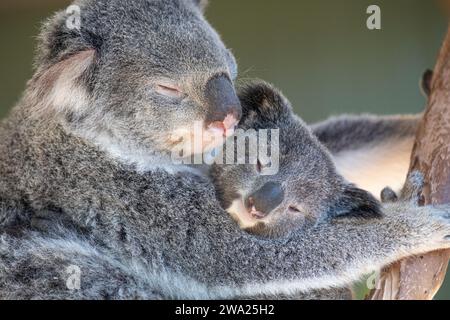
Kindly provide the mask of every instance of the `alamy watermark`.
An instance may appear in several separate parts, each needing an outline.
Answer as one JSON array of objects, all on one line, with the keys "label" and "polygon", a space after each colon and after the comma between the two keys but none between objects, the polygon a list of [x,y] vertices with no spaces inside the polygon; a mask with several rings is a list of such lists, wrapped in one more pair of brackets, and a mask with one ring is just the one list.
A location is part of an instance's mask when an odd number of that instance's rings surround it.
[{"label": "alamy watermark", "polygon": [[[193,128],[190,143],[184,144],[181,143],[172,150],[172,163],[175,165],[199,165],[203,164],[210,165],[214,164],[223,165],[255,165],[259,164],[262,175],[274,175],[278,173],[280,162],[280,129],[245,130],[239,129],[235,131],[233,136],[226,138],[220,132],[216,134],[212,134],[203,128],[203,122],[196,122]],[[202,149],[202,153],[197,151]],[[208,146],[214,146],[209,149]]]},{"label": "alamy watermark", "polygon": [[66,13],[68,16],[66,20],[66,27],[71,30],[80,30],[81,28],[81,8],[77,5],[71,5],[66,9]]},{"label": "alamy watermark", "polygon": [[366,283],[366,285],[367,289],[372,290],[382,289],[381,288],[380,284],[381,272],[379,271],[375,271],[367,278]]},{"label": "alamy watermark", "polygon": [[66,282],[66,286],[70,291],[80,290],[81,286],[81,277],[82,273],[80,267],[76,265],[71,265],[67,267],[65,271],[68,276]]},{"label": "alamy watermark", "polygon": [[366,24],[368,29],[371,30],[380,30],[382,29],[381,20],[381,8],[377,5],[370,5],[367,9],[366,13],[370,15],[367,20]]}]

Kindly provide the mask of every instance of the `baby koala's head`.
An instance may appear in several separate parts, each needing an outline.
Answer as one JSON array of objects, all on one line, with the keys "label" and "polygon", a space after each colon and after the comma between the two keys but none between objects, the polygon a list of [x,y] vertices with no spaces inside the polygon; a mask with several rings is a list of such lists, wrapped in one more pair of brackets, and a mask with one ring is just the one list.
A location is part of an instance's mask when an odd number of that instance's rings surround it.
[{"label": "baby koala's head", "polygon": [[[368,193],[355,187],[347,182],[337,173],[331,156],[315,137],[305,123],[293,113],[289,102],[281,93],[268,84],[260,82],[248,85],[241,89],[239,94],[243,110],[243,116],[237,134],[254,130],[259,133],[259,140],[256,148],[250,141],[234,138],[234,159],[239,159],[238,151],[240,147],[246,146],[245,160],[247,164],[213,165],[210,172],[221,204],[240,225],[244,229],[251,233],[266,236],[281,236],[291,231],[313,225],[325,219],[354,216],[369,218],[380,217],[379,202]],[[268,156],[261,159],[267,147],[270,151],[271,164],[267,160]],[[272,130],[266,142],[262,137],[266,137],[266,130]]]}]

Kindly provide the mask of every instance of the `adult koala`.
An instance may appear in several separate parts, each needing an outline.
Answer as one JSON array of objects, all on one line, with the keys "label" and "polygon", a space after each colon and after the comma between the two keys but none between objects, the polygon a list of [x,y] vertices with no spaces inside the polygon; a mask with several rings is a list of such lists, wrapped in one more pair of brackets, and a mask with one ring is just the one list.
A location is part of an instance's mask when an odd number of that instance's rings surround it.
[{"label": "adult koala", "polygon": [[[81,0],[74,3],[80,8],[80,27],[66,22],[71,18],[69,13],[59,12],[45,24],[40,37],[35,74],[28,84],[22,100],[0,127],[0,196],[5,206],[19,209],[0,216],[0,224],[12,228],[16,225],[26,225],[37,212],[65,213],[94,226],[102,214],[120,214],[119,210],[126,210],[128,200],[140,190],[125,194],[123,184],[131,185],[127,172],[146,172],[159,169],[172,173],[185,170],[185,166],[172,166],[171,150],[178,149],[187,150],[192,141],[194,122],[200,122],[205,130],[203,147],[214,147],[212,137],[217,131],[227,136],[231,134],[241,114],[241,108],[232,81],[236,76],[237,68],[235,59],[203,16],[204,1],[186,0]],[[202,152],[201,148],[191,153]]]}]

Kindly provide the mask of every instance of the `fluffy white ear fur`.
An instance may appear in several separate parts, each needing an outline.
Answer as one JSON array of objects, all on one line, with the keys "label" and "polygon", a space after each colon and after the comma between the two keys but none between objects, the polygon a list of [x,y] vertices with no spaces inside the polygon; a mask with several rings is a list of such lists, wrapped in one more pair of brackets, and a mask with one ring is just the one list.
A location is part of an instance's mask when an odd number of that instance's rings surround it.
[{"label": "fluffy white ear fur", "polygon": [[84,50],[46,69],[39,70],[30,82],[27,99],[31,102],[34,107],[32,112],[32,116],[55,114],[64,114],[68,112],[80,111],[88,107],[89,101],[89,97],[85,87],[80,79],[93,63],[95,56],[95,50]]}]

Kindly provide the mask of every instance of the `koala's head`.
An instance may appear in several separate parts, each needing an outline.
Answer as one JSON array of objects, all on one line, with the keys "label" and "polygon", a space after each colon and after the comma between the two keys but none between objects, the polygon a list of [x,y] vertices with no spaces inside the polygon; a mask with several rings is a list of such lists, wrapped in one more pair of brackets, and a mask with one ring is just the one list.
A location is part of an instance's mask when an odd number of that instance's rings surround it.
[{"label": "koala's head", "polygon": [[[275,164],[256,160],[252,164],[247,151],[247,165],[214,165],[211,169],[211,177],[215,185],[218,197],[222,205],[242,227],[251,233],[267,236],[280,236],[290,231],[313,225],[325,219],[348,217],[358,217],[371,218],[380,216],[379,204],[370,194],[351,185],[337,174],[331,155],[320,143],[301,119],[293,114],[290,104],[282,94],[268,84],[259,82],[247,86],[240,91],[240,97],[243,110],[243,115],[239,128],[245,130],[279,129],[279,159],[274,159],[279,169],[271,174],[264,174]],[[272,142],[275,138],[273,134],[269,140],[272,156],[277,153]],[[242,141],[237,143],[242,145]]]},{"label": "koala's head", "polygon": [[[147,153],[166,152],[176,147],[191,145],[192,132],[194,123],[199,123],[206,132],[203,147],[208,149],[208,132],[214,135],[219,131],[226,136],[231,135],[241,115],[241,107],[233,85],[237,72],[236,60],[203,16],[205,1],[197,0],[79,0],[67,10],[59,12],[44,26],[40,39],[36,73],[30,84],[30,96],[36,106],[35,114],[51,111],[67,127],[78,131],[97,142],[108,146],[118,154],[123,153],[145,157]],[[197,153],[204,150],[192,150]]]}]

